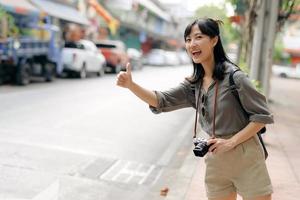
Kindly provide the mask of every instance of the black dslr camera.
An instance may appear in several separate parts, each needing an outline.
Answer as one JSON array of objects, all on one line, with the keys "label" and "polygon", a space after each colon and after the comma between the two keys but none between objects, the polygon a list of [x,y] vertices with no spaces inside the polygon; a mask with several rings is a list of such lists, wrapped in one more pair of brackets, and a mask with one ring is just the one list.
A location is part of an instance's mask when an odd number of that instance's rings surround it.
[{"label": "black dslr camera", "polygon": [[202,157],[208,152],[209,148],[212,144],[211,145],[207,145],[207,140],[202,138],[194,138],[193,142],[195,146],[195,149],[194,147],[193,151],[196,157]]}]

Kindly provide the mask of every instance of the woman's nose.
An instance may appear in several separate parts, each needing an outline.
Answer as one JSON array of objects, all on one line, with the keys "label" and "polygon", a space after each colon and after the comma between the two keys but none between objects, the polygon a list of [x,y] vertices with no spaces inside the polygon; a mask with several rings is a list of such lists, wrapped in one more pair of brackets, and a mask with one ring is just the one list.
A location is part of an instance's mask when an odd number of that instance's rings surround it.
[{"label": "woman's nose", "polygon": [[193,47],[197,45],[197,42],[196,44],[195,40],[192,39],[190,43],[190,47]]}]

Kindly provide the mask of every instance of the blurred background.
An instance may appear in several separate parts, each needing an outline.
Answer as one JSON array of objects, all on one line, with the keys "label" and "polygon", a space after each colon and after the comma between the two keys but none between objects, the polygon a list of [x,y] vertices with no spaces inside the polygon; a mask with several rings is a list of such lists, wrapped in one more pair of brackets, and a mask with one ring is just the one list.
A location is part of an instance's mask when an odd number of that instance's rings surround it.
[{"label": "blurred background", "polygon": [[[155,90],[163,90],[177,85],[192,73],[191,59],[186,55],[183,32],[188,23],[199,17],[209,17],[222,20],[221,38],[229,58],[247,72],[255,85],[270,100],[281,100],[298,112],[296,103],[299,99],[293,99],[291,94],[298,94],[300,71],[300,0],[133,0],[0,0],[0,199],[22,200],[27,199],[68,199],[72,200],[93,199],[155,199],[157,192],[152,189],[167,179],[178,167],[188,153],[194,117],[194,110],[190,109],[154,116],[143,103],[139,101],[129,92],[115,86],[116,74],[125,69],[126,62],[132,63],[134,80],[147,88]],[[185,199],[179,195],[177,199]]]},{"label": "blurred background", "polygon": [[[268,91],[268,83],[262,79],[269,80],[268,76],[271,62],[280,65],[290,65],[295,67],[299,62],[299,1],[280,0],[274,5],[258,1],[236,0],[195,1],[142,0],[55,0],[51,1],[29,0],[0,0],[1,29],[0,48],[1,56],[0,83],[14,83],[20,85],[26,85],[35,77],[41,77],[48,81],[52,81],[54,77],[85,77],[88,72],[95,72],[100,76],[107,72],[117,73],[124,68],[125,63],[130,61],[135,69],[141,69],[144,64],[155,65],[176,65],[190,63],[184,49],[183,32],[186,25],[193,19],[200,17],[210,17],[224,21],[222,29],[222,39],[230,58],[246,70],[252,68],[251,75],[254,79],[260,81],[264,91]],[[97,67],[91,67],[92,63],[88,57],[82,60],[81,55],[98,50],[98,54],[88,56],[95,60]],[[91,41],[81,45],[83,39]],[[264,12],[270,12],[270,15],[259,14]],[[258,56],[262,51],[264,55]],[[259,70],[257,65],[262,65]]]}]

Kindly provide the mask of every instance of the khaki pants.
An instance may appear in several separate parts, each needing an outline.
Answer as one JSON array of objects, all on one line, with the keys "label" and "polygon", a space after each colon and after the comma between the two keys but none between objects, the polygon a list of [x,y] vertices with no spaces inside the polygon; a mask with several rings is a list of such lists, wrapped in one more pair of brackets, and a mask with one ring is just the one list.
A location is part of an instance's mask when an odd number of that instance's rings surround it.
[{"label": "khaki pants", "polygon": [[236,192],[245,198],[252,198],[257,196],[261,196],[269,194],[273,192],[269,175],[266,166],[263,150],[258,138],[257,135],[240,144],[233,149],[227,152],[221,154],[215,155],[208,153],[205,158],[206,167],[205,184],[208,198],[216,198],[225,197],[234,192]]}]

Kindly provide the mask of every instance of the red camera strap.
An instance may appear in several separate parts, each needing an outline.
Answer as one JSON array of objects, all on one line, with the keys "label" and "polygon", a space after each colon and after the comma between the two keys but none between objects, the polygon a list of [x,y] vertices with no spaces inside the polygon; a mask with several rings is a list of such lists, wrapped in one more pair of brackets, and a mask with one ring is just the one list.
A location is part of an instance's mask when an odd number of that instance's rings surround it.
[{"label": "red camera strap", "polygon": [[[215,133],[215,122],[217,106],[217,102],[218,88],[218,81],[216,81],[215,86],[214,102],[213,111],[213,128],[212,137],[214,138],[216,136]],[[203,83],[203,82],[202,80],[199,88],[198,99],[197,97],[196,112],[194,128],[194,134],[193,138],[196,138],[197,132],[198,115],[199,104],[199,100],[201,95],[201,90]]]}]

